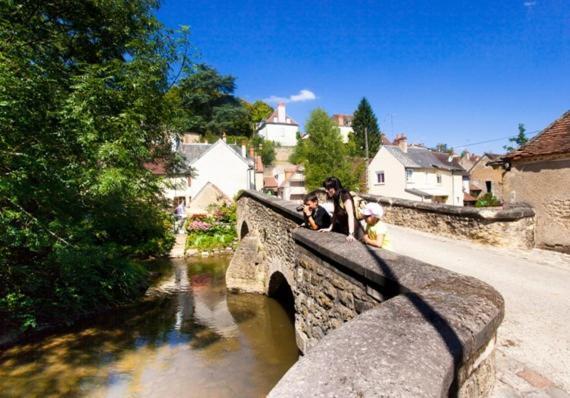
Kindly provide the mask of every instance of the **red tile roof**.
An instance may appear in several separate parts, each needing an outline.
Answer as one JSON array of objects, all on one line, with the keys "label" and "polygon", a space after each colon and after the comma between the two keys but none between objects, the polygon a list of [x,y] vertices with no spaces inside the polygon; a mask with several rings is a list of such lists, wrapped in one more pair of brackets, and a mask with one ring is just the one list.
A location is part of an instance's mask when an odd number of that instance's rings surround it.
[{"label": "red tile roof", "polygon": [[567,112],[536,136],[520,148],[506,155],[505,158],[513,160],[529,158],[539,156],[561,154],[570,154],[570,111]]},{"label": "red tile roof", "polygon": [[270,176],[268,177],[264,177],[264,187],[267,188],[276,188],[278,187],[278,183],[276,179],[274,177]]},{"label": "red tile roof", "polygon": [[148,162],[144,163],[143,167],[152,173],[156,175],[165,175],[166,173],[166,165],[163,161],[157,160],[159,161],[152,162]]}]

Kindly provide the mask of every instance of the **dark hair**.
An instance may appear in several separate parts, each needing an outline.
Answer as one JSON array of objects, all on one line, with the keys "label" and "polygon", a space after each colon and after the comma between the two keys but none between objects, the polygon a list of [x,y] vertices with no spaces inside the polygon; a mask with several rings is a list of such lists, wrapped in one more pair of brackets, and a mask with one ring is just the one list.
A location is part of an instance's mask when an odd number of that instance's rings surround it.
[{"label": "dark hair", "polygon": [[304,196],[303,201],[303,203],[307,203],[309,201],[313,202],[318,201],[318,196],[316,192],[317,191],[312,191]]},{"label": "dark hair", "polygon": [[334,188],[337,193],[341,190],[343,189],[342,185],[339,179],[333,176],[331,176],[326,179],[323,183],[323,187],[326,189]]}]

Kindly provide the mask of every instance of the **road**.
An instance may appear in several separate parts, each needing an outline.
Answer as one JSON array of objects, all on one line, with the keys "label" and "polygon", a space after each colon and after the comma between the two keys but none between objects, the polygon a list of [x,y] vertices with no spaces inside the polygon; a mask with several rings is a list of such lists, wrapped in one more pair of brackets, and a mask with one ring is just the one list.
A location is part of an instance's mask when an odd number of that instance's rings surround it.
[{"label": "road", "polygon": [[514,250],[481,245],[466,241],[450,239],[396,226],[390,225],[389,229],[393,244],[393,251],[463,274],[475,277],[495,287],[504,297],[506,308],[505,318],[498,331],[497,358],[497,384],[494,391],[494,397],[569,397],[570,387],[570,255],[536,249],[530,250]]}]

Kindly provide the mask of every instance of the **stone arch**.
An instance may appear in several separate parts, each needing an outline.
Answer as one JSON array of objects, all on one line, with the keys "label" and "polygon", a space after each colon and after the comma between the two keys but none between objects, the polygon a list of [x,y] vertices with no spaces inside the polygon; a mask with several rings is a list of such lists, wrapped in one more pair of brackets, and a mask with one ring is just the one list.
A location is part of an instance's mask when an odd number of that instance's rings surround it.
[{"label": "stone arch", "polygon": [[248,225],[246,221],[243,221],[241,225],[239,237],[241,241],[245,236],[247,236],[249,234],[250,230]]},{"label": "stone arch", "polygon": [[269,282],[268,291],[268,296],[273,298],[277,300],[284,308],[290,317],[294,319],[295,310],[295,306],[294,297],[291,287],[285,276],[281,272],[277,271],[271,275]]}]

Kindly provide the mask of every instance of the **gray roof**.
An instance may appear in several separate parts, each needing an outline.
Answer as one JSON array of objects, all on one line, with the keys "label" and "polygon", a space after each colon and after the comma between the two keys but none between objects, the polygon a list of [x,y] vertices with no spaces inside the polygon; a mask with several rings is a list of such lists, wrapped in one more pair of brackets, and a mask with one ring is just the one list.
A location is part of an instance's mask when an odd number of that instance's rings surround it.
[{"label": "gray roof", "polygon": [[[214,144],[196,143],[190,144],[184,144],[180,145],[178,151],[183,155],[185,159],[187,164],[192,164],[203,156]],[[232,149],[242,158],[242,153],[241,146],[233,144],[228,146]],[[250,160],[246,154],[246,161]]]},{"label": "gray roof", "polygon": [[420,147],[409,146],[406,154],[398,146],[392,145],[383,145],[405,168],[440,169],[455,171],[465,171],[457,162],[440,160],[444,158],[443,154],[436,153],[426,148]]}]

